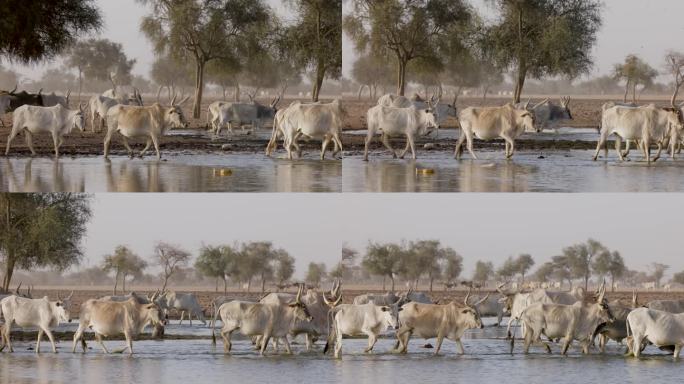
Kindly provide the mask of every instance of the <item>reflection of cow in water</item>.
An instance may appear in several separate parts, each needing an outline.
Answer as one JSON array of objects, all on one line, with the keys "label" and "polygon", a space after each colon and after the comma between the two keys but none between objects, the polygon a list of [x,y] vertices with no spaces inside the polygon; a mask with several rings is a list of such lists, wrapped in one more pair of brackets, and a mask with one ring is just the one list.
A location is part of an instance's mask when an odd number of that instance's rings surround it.
[{"label": "reflection of cow in water", "polygon": [[[12,161],[6,159],[6,165],[8,185],[7,189],[12,192],[22,192],[26,193],[35,192],[85,192],[85,178],[84,174],[74,175],[71,177],[67,176],[64,171],[64,164],[58,159],[48,160],[52,162],[51,175],[50,168],[34,165],[33,159],[28,158],[24,165],[23,179],[18,175],[21,173],[15,171]],[[42,164],[42,159],[38,161]]]}]

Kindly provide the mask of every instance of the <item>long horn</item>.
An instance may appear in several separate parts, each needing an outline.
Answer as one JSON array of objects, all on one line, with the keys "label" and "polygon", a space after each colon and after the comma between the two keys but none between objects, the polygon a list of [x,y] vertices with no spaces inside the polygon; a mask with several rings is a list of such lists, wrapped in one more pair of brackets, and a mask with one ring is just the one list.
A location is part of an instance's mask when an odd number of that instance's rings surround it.
[{"label": "long horn", "polygon": [[302,292],[304,287],[304,284],[300,284],[299,287],[297,295],[295,301],[296,303],[300,303],[301,297]]},{"label": "long horn", "polygon": [[15,288],[15,293],[16,295],[20,295],[19,291],[22,284],[21,280],[20,282],[16,289]]},{"label": "long horn", "polygon": [[171,102],[171,106],[175,106],[175,103],[177,98],[177,94],[175,92]]},{"label": "long horn", "polygon": [[67,296],[66,300],[69,300],[73,297],[74,291],[72,290],[68,297]]},{"label": "long horn", "polygon": [[472,288],[469,288],[466,295],[464,300],[464,304],[467,306],[469,306],[468,301],[470,297]]},{"label": "long horn", "polygon": [[484,298],[478,301],[474,304],[473,303],[473,307],[476,307],[482,303],[487,300],[490,294],[488,293]]},{"label": "long horn", "polygon": [[534,110],[535,109],[549,101],[549,98],[547,98],[542,101],[543,102],[538,103],[531,108],[532,109]]},{"label": "long horn", "polygon": [[177,105],[180,106],[184,105],[190,98],[190,95],[187,96],[180,101]]},{"label": "long horn", "polygon": [[530,102],[531,104],[531,99],[528,99],[524,106],[524,109],[528,110],[529,108]]},{"label": "long horn", "polygon": [[636,289],[633,289],[632,302],[632,306],[633,308],[637,308],[638,306],[638,301]]},{"label": "long horn", "polygon": [[507,283],[501,283],[503,284],[499,284],[496,288],[497,291],[503,295],[506,295],[506,293],[504,293],[502,289],[506,284]]},{"label": "long horn", "polygon": [[16,92],[18,88],[18,84],[15,84],[15,86],[13,90],[9,92],[11,93],[9,94],[14,94]]}]

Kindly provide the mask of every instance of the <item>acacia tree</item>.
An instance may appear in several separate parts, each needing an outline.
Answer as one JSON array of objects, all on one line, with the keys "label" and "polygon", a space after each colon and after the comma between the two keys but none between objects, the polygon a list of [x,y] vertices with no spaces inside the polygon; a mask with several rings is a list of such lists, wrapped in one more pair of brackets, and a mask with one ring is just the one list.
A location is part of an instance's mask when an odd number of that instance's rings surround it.
[{"label": "acacia tree", "polygon": [[176,87],[192,86],[192,73],[191,69],[180,61],[169,55],[158,56],[152,65],[150,72],[150,76],[154,82],[158,85],[157,98],[159,101],[162,90],[166,87],[169,103],[176,94]]},{"label": "acacia tree", "polygon": [[287,28],[286,34],[290,53],[302,68],[306,68],[311,73],[312,85],[312,101],[318,102],[323,81],[327,78],[339,79],[342,73],[342,0],[287,0],[298,16],[293,26]]},{"label": "acacia tree", "polygon": [[598,0],[489,0],[498,11],[498,20],[485,31],[487,37],[483,40],[494,56],[499,67],[512,69],[515,83],[514,102],[519,103],[527,77],[531,75],[535,78],[546,76],[564,75],[573,78],[588,72],[593,63],[589,53],[596,42],[598,31],[602,24],[602,2]]},{"label": "acacia tree", "polygon": [[282,249],[276,250],[275,265],[275,278],[281,286],[285,282],[291,279],[294,273],[295,269],[295,259],[286,251]]},{"label": "acacia tree", "polygon": [[447,247],[443,253],[443,260],[442,275],[444,279],[448,282],[452,282],[458,278],[462,272],[463,266],[463,257],[451,248]]},{"label": "acacia tree", "polygon": [[7,292],[16,268],[27,269],[50,267],[62,271],[80,261],[83,256],[81,242],[86,232],[86,225],[91,218],[90,197],[84,194],[56,193],[32,194],[20,194],[0,193],[0,257],[3,261],[5,269],[1,289]]},{"label": "acacia tree", "polygon": [[401,272],[401,259],[404,251],[400,245],[390,243],[386,244],[373,243],[369,243],[366,251],[366,255],[363,257],[361,265],[365,269],[371,274],[377,275],[383,277],[383,290],[385,290],[385,278],[391,279],[391,290],[394,291],[395,287],[395,276]]},{"label": "acacia tree", "polygon": [[169,279],[183,267],[187,265],[192,255],[187,251],[178,246],[159,241],[154,248],[154,258],[156,262],[162,269],[162,273],[163,283],[161,291],[165,290]]},{"label": "acacia tree", "polygon": [[563,249],[563,253],[564,259],[557,261],[567,263],[570,269],[571,277],[576,278],[582,278],[584,281],[584,286],[585,292],[588,288],[588,282],[591,275],[591,266],[594,259],[598,257],[605,257],[606,254],[611,252],[603,245],[599,242],[593,239],[588,239],[585,243],[581,243],[570,246]]},{"label": "acacia tree", "polygon": [[377,88],[392,84],[394,77],[391,70],[391,58],[385,57],[372,53],[368,53],[361,56],[355,61],[352,67],[351,74],[354,81],[360,85],[358,96],[360,100],[364,88],[368,87],[369,99],[373,101],[377,100]]},{"label": "acacia tree", "polygon": [[124,53],[122,45],[106,39],[88,39],[77,42],[67,51],[65,63],[67,67],[76,69],[78,73],[79,95],[80,101],[82,89],[82,79],[91,80],[108,81],[115,77],[120,84],[129,84],[131,80],[131,71],[136,62],[134,59],[129,60]]},{"label": "acacia tree", "polygon": [[473,281],[480,282],[486,285],[486,283],[489,279],[494,273],[494,267],[492,262],[486,262],[477,260],[475,267],[475,270],[473,276]]},{"label": "acacia tree", "polygon": [[521,254],[515,259],[516,268],[516,272],[521,275],[521,283],[524,284],[525,280],[525,276],[527,272],[531,269],[535,262],[530,254]]},{"label": "acacia tree", "polygon": [[308,269],[306,275],[306,279],[305,277],[306,282],[315,287],[319,287],[322,281],[327,275],[326,271],[326,267],[325,263],[318,263],[312,262],[308,264]]},{"label": "acacia tree", "polygon": [[454,27],[471,19],[472,11],[464,0],[352,0],[352,11],[344,19],[344,29],[353,41],[358,52],[388,52],[396,57],[397,91],[398,95],[404,95],[407,79],[406,75],[408,64],[417,58],[439,61],[436,49],[438,42],[454,32]]},{"label": "acacia tree", "polygon": [[665,56],[665,60],[664,67],[665,71],[672,76],[673,80],[673,93],[671,99],[671,105],[675,106],[677,100],[678,94],[681,88],[684,83],[684,53],[673,51],[668,51]]},{"label": "acacia tree", "polygon": [[35,63],[42,60],[51,59],[60,54],[80,36],[100,30],[102,25],[102,17],[95,0],[46,1],[41,0],[3,0],[0,5],[0,57],[25,63]]},{"label": "acacia tree", "polygon": [[625,81],[625,91],[623,101],[626,102],[630,89],[632,92],[632,100],[635,104],[637,101],[637,89],[639,86],[643,86],[642,91],[652,84],[658,73],[655,69],[636,55],[628,55],[625,59],[624,63],[616,64],[613,70],[613,78],[619,81]]},{"label": "acacia tree", "polygon": [[659,288],[661,285],[661,281],[664,276],[666,270],[669,269],[669,265],[666,265],[661,263],[653,262],[649,267],[649,268],[652,272],[652,277],[655,281],[657,287]]},{"label": "acacia tree", "polygon": [[183,51],[195,61],[195,94],[193,112],[194,119],[200,117],[202,99],[205,82],[204,78],[206,65],[213,60],[237,55],[236,49],[245,41],[252,39],[261,26],[271,20],[268,10],[261,0],[136,0],[151,7],[151,13],[142,20],[141,30],[154,44],[158,54]]},{"label": "acacia tree", "polygon": [[105,256],[102,268],[107,273],[113,271],[115,272],[114,281],[114,287],[113,294],[117,293],[118,282],[120,277],[122,281],[122,292],[125,292],[126,288],[126,278],[129,276],[140,276],[143,270],[147,267],[147,263],[141,258],[127,247],[119,244],[115,249],[114,253]]},{"label": "acacia tree", "polygon": [[227,291],[227,273],[231,260],[230,256],[234,255],[232,248],[224,246],[201,246],[198,257],[194,264],[195,269],[204,276],[216,279],[215,291],[218,291],[218,279],[222,280],[224,284],[224,295]]}]

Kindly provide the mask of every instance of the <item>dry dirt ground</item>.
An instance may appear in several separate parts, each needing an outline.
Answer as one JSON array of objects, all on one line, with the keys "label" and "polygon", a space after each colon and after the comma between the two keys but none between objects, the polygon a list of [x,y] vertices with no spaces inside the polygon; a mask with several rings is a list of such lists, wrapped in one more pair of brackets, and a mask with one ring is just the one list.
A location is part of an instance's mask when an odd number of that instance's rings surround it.
[{"label": "dry dirt ground", "polygon": [[[192,101],[183,106],[184,114],[191,130],[197,130],[198,135],[184,136],[167,136],[161,139],[161,151],[178,150],[186,150],[202,152],[210,152],[223,151],[222,146],[230,143],[230,152],[238,152],[263,153],[269,140],[251,135],[237,135],[233,137],[228,136],[227,129],[223,130],[220,138],[216,139],[204,134],[207,126],[207,109],[209,105],[218,99],[212,98],[204,98],[202,105],[202,113],[199,119],[192,118]],[[88,113],[86,113],[86,132],[75,130],[65,137],[64,143],[60,150],[62,156],[102,155],[105,130],[98,132],[92,132]],[[53,145],[51,136],[47,134],[40,134],[33,137],[34,146],[39,156],[49,156],[53,154]],[[0,126],[0,155],[4,155],[8,136],[11,130],[12,114],[10,112],[1,118],[5,126]],[[24,140],[24,135],[20,134],[13,140],[11,149],[10,156],[28,156],[30,152]],[[114,133],[110,150],[113,155],[126,154],[120,135]],[[129,140],[134,151],[140,151],[145,143],[144,139]],[[319,149],[319,142],[312,141],[311,143],[302,143],[305,149]],[[279,107],[285,107],[296,99],[284,99],[279,103]],[[259,99],[258,101],[267,105],[271,100]],[[267,123],[264,127],[270,133],[271,123]],[[153,147],[147,156],[154,156]]]}]

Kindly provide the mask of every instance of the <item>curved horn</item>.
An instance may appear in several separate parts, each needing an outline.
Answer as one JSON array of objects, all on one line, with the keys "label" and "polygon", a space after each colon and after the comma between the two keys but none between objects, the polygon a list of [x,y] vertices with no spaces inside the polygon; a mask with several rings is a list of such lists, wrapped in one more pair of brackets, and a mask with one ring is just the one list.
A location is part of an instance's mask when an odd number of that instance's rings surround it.
[{"label": "curved horn", "polygon": [[174,95],[171,101],[171,106],[175,106],[176,105],[175,103],[177,98],[177,94],[175,92]]},{"label": "curved horn", "polygon": [[502,289],[506,284],[507,283],[501,283],[503,284],[499,284],[496,288],[497,291],[503,295],[506,295],[505,291],[504,293]]},{"label": "curved horn", "polygon": [[633,309],[634,308],[638,308],[638,299],[636,289],[633,289],[632,302]]},{"label": "curved horn", "polygon": [[547,98],[545,99],[539,103],[538,103],[531,108],[532,109],[534,110],[535,109],[539,107],[549,101],[549,98]]},{"label": "curved horn", "polygon": [[476,307],[482,303],[487,300],[490,295],[489,292],[484,298],[478,301],[474,304],[473,303],[473,307]]},{"label": "curved horn", "polygon": [[19,284],[15,289],[15,293],[16,295],[20,295],[19,291],[22,284],[21,280]]},{"label": "curved horn", "polygon": [[525,110],[529,109],[529,106],[531,102],[531,99],[528,99],[526,103],[524,105],[524,109],[527,109]]},{"label": "curved horn", "polygon": [[15,86],[13,90],[8,93],[13,94],[17,91],[18,87],[18,84],[15,84]]},{"label": "curved horn", "polygon": [[177,105],[180,106],[184,105],[190,98],[190,95],[187,96],[180,101]]},{"label": "curved horn", "polygon": [[464,300],[464,304],[467,306],[469,306],[468,301],[470,297],[472,288],[469,288],[466,295]]},{"label": "curved horn", "polygon": [[298,290],[295,301],[295,303],[300,303],[301,298],[301,294],[302,294],[304,288],[304,284],[300,284]]},{"label": "curved horn", "polygon": [[73,297],[74,291],[72,290],[69,295],[66,299],[67,300],[69,300]]}]

